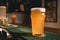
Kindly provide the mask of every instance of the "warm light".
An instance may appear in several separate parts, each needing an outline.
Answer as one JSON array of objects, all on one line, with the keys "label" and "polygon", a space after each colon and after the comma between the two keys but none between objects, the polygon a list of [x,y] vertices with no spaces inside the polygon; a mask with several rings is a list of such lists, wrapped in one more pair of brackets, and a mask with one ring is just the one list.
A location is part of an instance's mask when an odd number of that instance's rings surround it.
[{"label": "warm light", "polygon": [[46,13],[42,13],[43,17],[45,14]]},{"label": "warm light", "polygon": [[0,28],[0,31],[2,31],[2,28]]}]

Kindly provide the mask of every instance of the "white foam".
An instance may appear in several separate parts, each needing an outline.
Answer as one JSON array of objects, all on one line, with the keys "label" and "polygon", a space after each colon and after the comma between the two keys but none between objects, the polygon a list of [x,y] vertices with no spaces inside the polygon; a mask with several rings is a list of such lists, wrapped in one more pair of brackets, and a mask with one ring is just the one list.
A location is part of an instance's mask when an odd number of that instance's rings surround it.
[{"label": "white foam", "polygon": [[41,12],[45,12],[47,10],[44,8],[31,8],[31,12],[33,10],[40,10]]}]

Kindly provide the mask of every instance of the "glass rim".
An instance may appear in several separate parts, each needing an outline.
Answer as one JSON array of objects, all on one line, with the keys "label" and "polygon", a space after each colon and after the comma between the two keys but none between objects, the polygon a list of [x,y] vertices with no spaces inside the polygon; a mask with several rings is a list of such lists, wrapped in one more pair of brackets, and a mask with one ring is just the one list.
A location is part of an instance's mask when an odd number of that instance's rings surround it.
[{"label": "glass rim", "polygon": [[7,8],[4,6],[0,6],[0,8]]},{"label": "glass rim", "polygon": [[41,12],[45,12],[47,10],[44,8],[31,8],[31,12],[33,10],[40,10]]}]

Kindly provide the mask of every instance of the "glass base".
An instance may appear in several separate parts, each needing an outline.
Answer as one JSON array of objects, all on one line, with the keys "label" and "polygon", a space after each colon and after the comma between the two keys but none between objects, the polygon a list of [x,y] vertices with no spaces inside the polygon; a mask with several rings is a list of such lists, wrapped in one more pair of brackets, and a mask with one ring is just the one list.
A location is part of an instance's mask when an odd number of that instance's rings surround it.
[{"label": "glass base", "polygon": [[45,34],[33,34],[34,37],[45,37]]}]

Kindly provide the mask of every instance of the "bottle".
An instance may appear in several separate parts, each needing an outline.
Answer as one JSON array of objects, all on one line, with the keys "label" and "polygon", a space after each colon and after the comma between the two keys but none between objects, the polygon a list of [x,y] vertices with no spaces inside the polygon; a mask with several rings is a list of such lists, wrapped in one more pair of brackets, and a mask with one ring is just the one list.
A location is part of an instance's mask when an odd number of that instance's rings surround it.
[{"label": "bottle", "polygon": [[16,24],[16,14],[15,13],[11,16],[12,22],[12,24]]}]

